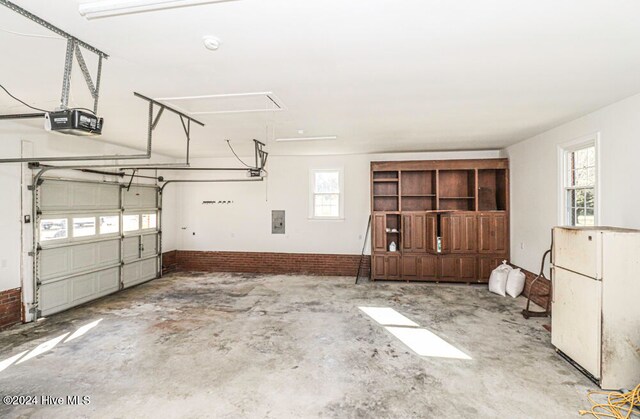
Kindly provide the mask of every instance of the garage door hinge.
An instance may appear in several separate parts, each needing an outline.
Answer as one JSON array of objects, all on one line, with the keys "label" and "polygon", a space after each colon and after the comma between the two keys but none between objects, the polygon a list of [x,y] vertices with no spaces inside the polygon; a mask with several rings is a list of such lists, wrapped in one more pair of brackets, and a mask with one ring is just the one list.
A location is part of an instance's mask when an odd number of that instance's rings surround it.
[{"label": "garage door hinge", "polygon": [[36,254],[32,251],[30,251],[29,253],[28,251],[28,256],[32,257]]}]

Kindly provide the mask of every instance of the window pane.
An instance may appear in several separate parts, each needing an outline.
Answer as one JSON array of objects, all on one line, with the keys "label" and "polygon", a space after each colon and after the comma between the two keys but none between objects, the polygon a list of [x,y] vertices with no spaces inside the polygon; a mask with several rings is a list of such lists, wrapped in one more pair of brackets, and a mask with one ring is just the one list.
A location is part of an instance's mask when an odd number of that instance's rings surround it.
[{"label": "window pane", "polygon": [[588,148],[584,149],[578,150],[574,152],[575,158],[575,162],[576,168],[584,168],[588,166]]},{"label": "window pane", "polygon": [[590,181],[589,176],[589,169],[583,168],[585,169],[577,169],[575,172],[575,181],[574,186],[590,186],[594,183]]},{"label": "window pane", "polygon": [[67,219],[49,219],[45,220],[40,220],[40,241],[46,241],[50,240],[63,239],[68,237],[67,223]]},{"label": "window pane", "polygon": [[584,199],[585,207],[593,209],[594,207],[594,193],[593,189],[585,189],[584,192]]},{"label": "window pane", "polygon": [[585,209],[583,208],[576,208],[576,221],[575,225],[578,226],[585,226],[585,220],[586,222],[585,215]]},{"label": "window pane", "polygon": [[339,193],[339,171],[325,171],[321,172],[315,172],[314,191],[316,193]]},{"label": "window pane", "polygon": [[99,216],[99,230],[100,234],[119,233],[119,216],[115,215],[111,216]]},{"label": "window pane", "polygon": [[142,229],[149,229],[156,228],[156,224],[157,218],[155,213],[150,213],[152,214],[143,214],[142,217]]},{"label": "window pane", "polygon": [[84,217],[80,218],[73,218],[73,237],[81,237],[95,235],[96,233],[96,222],[95,217]]},{"label": "window pane", "polygon": [[124,232],[139,230],[139,215],[135,214],[137,215],[124,215],[123,218],[123,231],[126,231]]},{"label": "window pane", "polygon": [[314,216],[319,217],[339,217],[339,194],[316,194],[314,197]]},{"label": "window pane", "polygon": [[593,167],[595,167],[595,147],[590,147],[586,150],[588,150],[588,166]]}]

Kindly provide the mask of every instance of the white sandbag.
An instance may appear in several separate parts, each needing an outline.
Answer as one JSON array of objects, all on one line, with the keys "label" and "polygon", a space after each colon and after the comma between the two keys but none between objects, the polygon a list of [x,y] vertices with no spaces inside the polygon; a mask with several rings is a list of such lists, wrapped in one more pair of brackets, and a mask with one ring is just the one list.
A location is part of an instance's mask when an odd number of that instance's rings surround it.
[{"label": "white sandbag", "polygon": [[509,271],[506,286],[506,293],[514,298],[518,297],[523,291],[525,286],[525,275],[519,268]]},{"label": "white sandbag", "polygon": [[489,291],[502,296],[506,296],[506,289],[509,272],[512,270],[512,267],[507,264],[504,260],[502,264],[493,270],[490,276],[489,283]]}]

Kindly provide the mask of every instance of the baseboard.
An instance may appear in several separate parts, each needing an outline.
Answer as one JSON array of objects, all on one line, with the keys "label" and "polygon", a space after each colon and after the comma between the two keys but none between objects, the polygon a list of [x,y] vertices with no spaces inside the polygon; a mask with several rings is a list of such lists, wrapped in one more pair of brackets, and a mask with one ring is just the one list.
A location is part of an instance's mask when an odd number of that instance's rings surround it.
[{"label": "baseboard", "polygon": [[369,277],[370,267],[370,257],[357,255],[296,253],[252,252],[204,251],[194,251],[178,250],[163,254],[163,269],[173,269],[184,271],[230,272],[273,274],[299,274],[325,276],[356,276],[362,258],[361,276]]}]

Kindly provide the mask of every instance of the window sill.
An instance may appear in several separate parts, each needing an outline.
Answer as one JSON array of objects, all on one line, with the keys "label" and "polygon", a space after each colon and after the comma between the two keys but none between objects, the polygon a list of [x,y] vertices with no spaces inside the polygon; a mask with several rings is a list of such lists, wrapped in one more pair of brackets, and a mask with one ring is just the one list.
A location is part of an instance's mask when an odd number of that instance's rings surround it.
[{"label": "window sill", "polygon": [[343,221],[346,219],[343,217],[308,217],[307,219],[310,221]]}]

